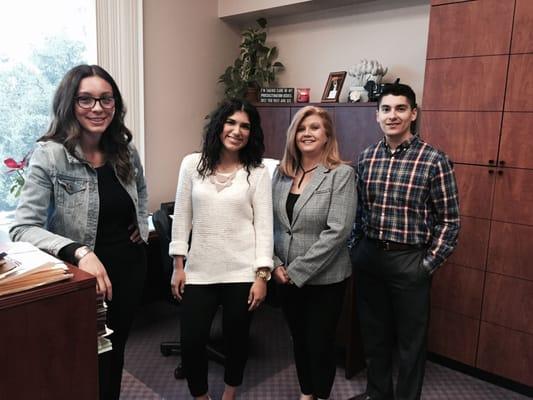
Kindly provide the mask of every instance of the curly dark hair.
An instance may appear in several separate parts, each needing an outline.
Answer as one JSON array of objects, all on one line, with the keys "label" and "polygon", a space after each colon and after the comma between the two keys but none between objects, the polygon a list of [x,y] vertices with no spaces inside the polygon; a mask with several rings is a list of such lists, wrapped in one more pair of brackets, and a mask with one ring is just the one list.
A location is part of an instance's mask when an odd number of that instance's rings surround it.
[{"label": "curly dark hair", "polygon": [[239,160],[244,166],[249,176],[251,169],[260,166],[265,149],[263,132],[261,126],[259,113],[255,107],[247,101],[242,99],[232,99],[224,102],[214,111],[210,114],[209,120],[204,129],[204,133],[201,158],[197,168],[198,173],[204,178],[212,174],[215,170],[220,161],[221,152],[223,145],[220,139],[220,135],[222,131],[227,118],[236,112],[241,111],[246,113],[250,121],[250,133],[247,145],[239,151]]},{"label": "curly dark hair", "polygon": [[126,111],[120,91],[116,83],[109,73],[99,66],[95,65],[78,65],[67,72],[61,81],[54,95],[52,109],[52,120],[46,133],[37,141],[53,141],[63,144],[69,153],[78,159],[80,155],[75,152],[81,140],[82,128],[75,115],[75,103],[80,83],[84,78],[96,76],[101,78],[110,84],[115,102],[115,111],[112,121],[102,136],[99,145],[100,149],[106,156],[108,160],[114,163],[119,177],[126,182],[130,182],[133,178],[133,167],[130,161],[130,152],[128,145],[132,139],[132,134],[124,123]]}]

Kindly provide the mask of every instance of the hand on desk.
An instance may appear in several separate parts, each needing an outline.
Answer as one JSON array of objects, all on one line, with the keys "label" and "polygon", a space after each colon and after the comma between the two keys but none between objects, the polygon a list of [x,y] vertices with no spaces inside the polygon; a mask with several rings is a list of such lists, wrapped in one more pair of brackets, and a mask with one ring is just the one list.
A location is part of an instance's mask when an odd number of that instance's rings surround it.
[{"label": "hand on desk", "polygon": [[105,298],[112,301],[112,285],[110,281],[105,268],[94,252],[90,252],[79,261],[78,266],[81,269],[91,274],[96,277],[97,283],[97,292],[100,294],[104,294]]}]

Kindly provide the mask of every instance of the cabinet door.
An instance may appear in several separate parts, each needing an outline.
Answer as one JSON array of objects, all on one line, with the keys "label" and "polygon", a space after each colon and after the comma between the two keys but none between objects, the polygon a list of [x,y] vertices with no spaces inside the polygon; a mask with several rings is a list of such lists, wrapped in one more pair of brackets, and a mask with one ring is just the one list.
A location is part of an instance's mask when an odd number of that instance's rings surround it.
[{"label": "cabinet door", "polygon": [[512,53],[528,53],[533,52],[533,2],[530,0],[516,0],[516,4],[512,42]]},{"label": "cabinet door", "polygon": [[494,206],[492,214],[492,218],[499,221],[529,225],[533,225],[533,170],[526,170],[507,168],[503,168],[498,170],[501,174],[496,174],[495,185]]},{"label": "cabinet door", "polygon": [[367,147],[372,144],[378,142],[383,135],[376,120],[376,107],[340,107],[336,109],[335,118],[335,126],[337,134],[341,156],[343,160],[349,161],[354,165],[356,164],[360,153]]},{"label": "cabinet door", "polygon": [[427,60],[426,66],[424,92],[424,110],[471,111],[502,111],[507,71],[508,56],[485,56],[483,57],[474,57]]},{"label": "cabinet door", "polygon": [[485,269],[487,249],[489,241],[490,220],[484,219],[470,217],[461,216],[461,227],[457,246],[448,260],[451,263],[472,268],[483,270]]},{"label": "cabinet door", "polygon": [[264,134],[265,152],[264,156],[270,158],[280,159],[282,158],[286,141],[286,134],[290,121],[290,107],[257,107],[261,118],[261,124]]},{"label": "cabinet door", "polygon": [[466,2],[440,7],[431,8],[427,58],[434,58],[457,57],[486,55],[505,54],[509,52],[509,45],[513,20],[514,0],[486,0],[482,1]]},{"label": "cabinet door", "polygon": [[446,263],[436,272],[432,281],[431,300],[432,306],[451,311],[476,319],[480,319],[483,289],[483,278],[485,273],[479,270],[466,267],[462,267],[451,263]]},{"label": "cabinet door", "polygon": [[459,205],[461,215],[466,216],[490,219],[492,203],[492,196],[494,181],[495,169],[493,168],[472,165],[458,164],[454,166],[457,181],[459,196]]},{"label": "cabinet door", "polygon": [[487,267],[488,271],[529,280],[533,281],[533,268],[531,268],[531,263],[533,259],[533,248],[532,244],[533,232],[533,227],[529,226],[492,221]]},{"label": "cabinet door", "polygon": [[486,276],[483,302],[482,319],[484,321],[528,333],[533,335],[533,314],[531,310],[533,307],[533,282],[531,281],[506,276],[489,272],[487,272]]},{"label": "cabinet door", "polygon": [[531,128],[533,125],[533,112],[529,113],[524,113],[504,112],[502,131],[500,144],[499,159],[500,163],[503,162],[505,166],[523,168],[533,169],[533,141],[531,135]]},{"label": "cabinet door", "polygon": [[428,336],[428,347],[429,351],[436,353],[445,357],[453,359],[467,365],[474,366],[476,358],[476,350],[478,339],[479,320],[474,319],[448,311],[437,308],[432,308]]},{"label": "cabinet door", "polygon": [[527,111],[533,112],[533,97],[531,94],[531,89],[533,86],[533,76],[530,71],[533,71],[533,54],[520,54],[516,55],[511,55],[509,66],[508,80],[505,101],[505,111],[516,111],[520,112]]},{"label": "cabinet door", "polygon": [[483,322],[482,321],[480,329],[479,347],[477,363],[477,367],[484,370],[524,384],[529,386],[533,386],[533,369],[531,363],[533,359],[533,336],[525,333],[519,332],[499,326]]},{"label": "cabinet door", "polygon": [[421,116],[421,126],[420,131],[421,135],[427,142],[443,151],[455,162],[471,164],[488,164],[490,160],[497,160],[502,112],[462,112],[440,111],[422,111]]}]

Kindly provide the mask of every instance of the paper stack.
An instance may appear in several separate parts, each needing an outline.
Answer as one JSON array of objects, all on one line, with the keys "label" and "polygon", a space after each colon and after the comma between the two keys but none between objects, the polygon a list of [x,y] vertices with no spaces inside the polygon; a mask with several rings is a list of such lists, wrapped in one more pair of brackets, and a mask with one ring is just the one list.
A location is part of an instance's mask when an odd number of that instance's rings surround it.
[{"label": "paper stack", "polygon": [[3,243],[0,248],[0,296],[23,291],[37,287],[71,278],[73,274],[69,273],[67,266],[60,260],[40,250],[36,247],[29,243],[23,242]]},{"label": "paper stack", "polygon": [[97,328],[98,350],[98,354],[103,353],[112,349],[111,341],[107,338],[113,331],[106,326],[107,310],[107,306],[104,301],[104,297],[103,294],[97,294],[96,302],[97,312]]}]

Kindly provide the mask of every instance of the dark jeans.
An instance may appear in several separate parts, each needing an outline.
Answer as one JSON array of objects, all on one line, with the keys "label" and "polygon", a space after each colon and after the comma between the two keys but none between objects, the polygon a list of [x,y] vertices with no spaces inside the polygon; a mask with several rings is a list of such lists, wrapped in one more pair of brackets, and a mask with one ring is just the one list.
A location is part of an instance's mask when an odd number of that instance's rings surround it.
[{"label": "dark jeans", "polygon": [[327,285],[311,285],[300,288],[293,285],[280,285],[280,297],[283,311],[291,332],[293,341],[295,361],[300,388],[303,394],[324,398],[328,398],[334,381],[336,368],[335,351],[335,336],[344,298],[346,281]]},{"label": "dark jeans", "polygon": [[146,273],[146,246],[127,243],[126,245],[115,246],[103,249],[98,247],[95,252],[105,266],[112,285],[113,296],[112,301],[107,301],[107,326],[114,331],[109,337],[112,343],[112,350],[101,354],[98,359],[99,377],[99,400],[118,400],[120,396],[121,383],[125,348],[130,329],[134,319],[136,311],[141,301]]},{"label": "dark jeans", "polygon": [[242,384],[245,365],[248,357],[248,350],[249,332],[252,314],[248,309],[247,300],[252,283],[229,283],[227,284],[195,285],[186,285],[181,306],[181,332],[182,362],[191,395],[195,397],[208,393],[208,362],[206,350],[212,322],[219,305],[222,305],[223,312],[222,325],[224,339],[225,361],[225,367],[224,382],[231,386],[238,386]]},{"label": "dark jeans", "polygon": [[[352,262],[356,268],[357,296],[363,342],[367,361],[367,393],[377,400],[411,400],[420,399],[424,375],[430,303],[430,291],[431,277],[420,267],[426,249],[415,249],[392,251],[385,251],[376,247],[375,243],[364,238],[352,251]],[[398,375],[396,393],[394,398],[392,375],[393,353],[396,347],[398,358]]]}]

